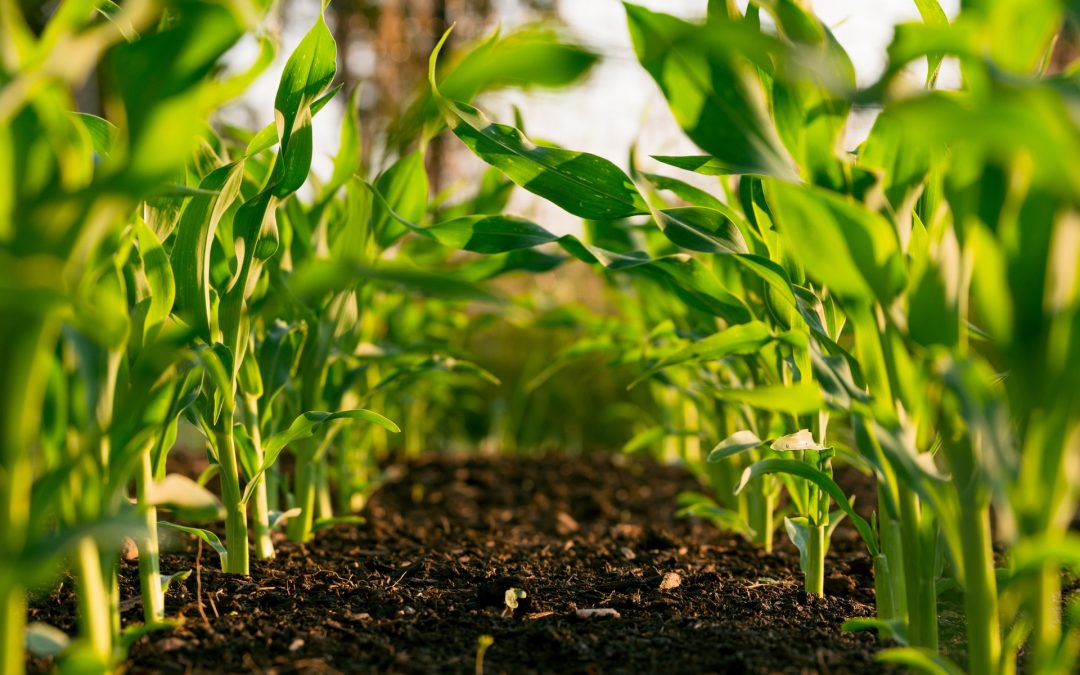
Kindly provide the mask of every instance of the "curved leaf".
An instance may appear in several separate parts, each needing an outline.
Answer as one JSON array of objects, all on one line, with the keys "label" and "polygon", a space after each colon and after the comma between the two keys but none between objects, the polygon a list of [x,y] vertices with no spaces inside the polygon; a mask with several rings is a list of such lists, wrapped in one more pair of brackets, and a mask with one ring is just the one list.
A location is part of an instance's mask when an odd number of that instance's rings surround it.
[{"label": "curved leaf", "polygon": [[763,475],[781,473],[795,476],[812,482],[828,494],[837,506],[849,516],[862,537],[872,555],[876,555],[878,551],[876,538],[869,524],[855,512],[843,491],[828,475],[801,461],[789,459],[767,459],[755,463],[745,469],[735,490],[736,494],[740,493],[751,480]]}]

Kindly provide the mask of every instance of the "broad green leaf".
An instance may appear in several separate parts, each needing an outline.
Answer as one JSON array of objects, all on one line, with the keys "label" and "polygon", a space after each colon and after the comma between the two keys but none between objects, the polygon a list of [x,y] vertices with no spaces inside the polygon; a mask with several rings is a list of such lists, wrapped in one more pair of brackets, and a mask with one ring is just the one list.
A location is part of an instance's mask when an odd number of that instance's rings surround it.
[{"label": "broad green leaf", "polygon": [[106,157],[110,154],[117,131],[117,127],[107,120],[88,113],[72,112],[71,116],[84,127],[90,136],[94,152],[102,157]]},{"label": "broad green leaf", "polygon": [[302,508],[295,507],[284,511],[270,511],[268,521],[268,529],[274,530],[282,526],[291,518],[298,516],[302,513]]},{"label": "broad green leaf", "polygon": [[876,660],[885,663],[899,665],[921,675],[963,675],[965,671],[947,657],[929,649],[913,647],[894,647],[880,651],[876,656]]},{"label": "broad green leaf", "polygon": [[176,294],[176,287],[170,261],[156,234],[140,218],[135,225],[143,267],[143,271],[150,290],[150,305],[145,321],[145,335],[148,340],[160,327],[171,313]]},{"label": "broad green leaf", "polygon": [[711,176],[723,176],[733,173],[732,168],[725,165],[715,158],[705,155],[683,156],[675,156],[653,155],[652,158],[664,164],[689,171]]},{"label": "broad green leaf", "polygon": [[[452,100],[470,102],[480,93],[510,87],[538,87],[555,88],[570,85],[582,77],[598,61],[598,55],[545,25],[524,26],[506,35],[498,31],[481,41],[453,63],[451,68],[439,82],[442,95]],[[424,91],[399,121],[395,123],[390,133],[390,144],[401,149],[413,142],[425,125],[440,118],[439,108],[430,91]]]},{"label": "broad green leaf", "polygon": [[674,365],[719,360],[732,355],[740,355],[755,354],[775,339],[771,328],[765,323],[753,321],[748,323],[736,325],[687,345],[664,357],[631,383],[632,387],[663,369]]},{"label": "broad green leaf", "polygon": [[530,221],[512,216],[494,215],[489,216],[474,215],[443,222],[424,229],[424,232],[432,236],[441,243],[449,247],[478,253],[493,254],[538,246],[558,240],[556,236]]},{"label": "broad green leaf", "polygon": [[908,638],[907,625],[905,621],[899,620],[888,621],[869,617],[860,617],[845,620],[841,627],[842,632],[857,632],[871,630],[877,630],[882,637],[894,640],[903,646],[909,645]]},{"label": "broad green leaf", "polygon": [[877,300],[886,305],[899,291],[903,282],[903,269],[896,232],[884,218],[860,205],[820,189],[773,181],[767,184],[766,194],[778,227],[791,243],[790,252],[820,282],[841,296]]},{"label": "broad green leaf", "polygon": [[210,546],[219,556],[221,568],[223,570],[227,569],[228,553],[226,548],[219,538],[214,532],[200,528],[185,526],[165,521],[158,521],[158,526],[163,526],[183,532],[197,537]]},{"label": "broad green leaf", "polygon": [[37,658],[58,658],[71,644],[71,639],[66,633],[51,625],[41,622],[32,622],[26,626],[26,632],[25,641],[27,650]]},{"label": "broad green leaf", "polygon": [[752,432],[748,430],[742,430],[734,433],[722,441],[712,450],[708,456],[707,461],[711,463],[719,462],[748,450],[761,446],[764,442],[760,439]]},{"label": "broad green leaf", "polygon": [[499,169],[518,185],[579,217],[598,220],[617,219],[648,212],[648,207],[628,176],[608,160],[591,154],[534,144],[514,127],[490,122],[479,110],[465,104],[443,100],[443,107],[452,131],[481,159]]},{"label": "broad green leaf", "polygon": [[804,575],[808,570],[810,543],[811,534],[810,531],[811,526],[809,520],[804,516],[796,516],[794,517],[785,517],[784,522],[785,530],[790,540],[795,546],[799,553],[799,561],[800,569]]},{"label": "broad green leaf", "polygon": [[676,120],[690,138],[730,173],[750,173],[789,177],[793,175],[790,163],[767,114],[765,93],[747,57],[760,61],[773,43],[759,31],[742,22],[715,22],[707,26],[696,25],[625,2],[631,36],[639,61],[656,82],[667,99]]},{"label": "broad green leaf", "polygon": [[877,555],[877,539],[869,524],[855,512],[843,491],[829,476],[804,462],[790,459],[766,459],[755,463],[745,469],[735,490],[736,494],[740,493],[750,481],[762,475],[777,474],[786,474],[810,481],[826,492],[836,505],[850,517],[863,539],[872,555]]},{"label": "broad green leaf", "polygon": [[656,219],[660,228],[671,242],[687,250],[724,255],[748,253],[747,245],[740,230],[733,221],[734,214],[725,207],[720,209],[694,206],[659,210]]},{"label": "broad green leaf", "polygon": [[[925,24],[936,26],[944,26],[948,24],[948,18],[937,0],[913,0]],[[928,54],[928,68],[926,82],[928,87],[932,87],[937,77],[944,54]]]},{"label": "broad green leaf", "polygon": [[791,386],[777,385],[766,385],[748,389],[709,389],[713,394],[723,400],[744,403],[759,409],[787,413],[797,415],[815,413],[825,408],[825,402],[818,387],[810,381],[801,381]]},{"label": "broad green leaf", "polygon": [[690,205],[705,207],[724,212],[727,208],[723,202],[706,191],[681,180],[653,173],[640,174],[656,189],[669,191]]},{"label": "broad green leaf", "polygon": [[329,87],[336,73],[337,50],[335,41],[321,12],[319,18],[286,62],[275,98],[275,116],[281,151],[273,173],[277,181],[272,190],[275,196],[282,197],[297,190],[307,178],[312,159],[312,105]]},{"label": "broad green leaf", "polygon": [[161,576],[161,591],[163,594],[167,592],[172,583],[177,582],[181,582],[187,579],[192,573],[192,569],[186,569],[175,573],[162,575]]},{"label": "broad green leaf", "polygon": [[154,482],[150,489],[147,505],[167,508],[186,521],[197,522],[216,520],[224,518],[224,510],[218,498],[204,487],[184,475],[174,473],[166,475],[164,479]]},{"label": "broad green leaf", "polygon": [[434,95],[451,129],[465,145],[484,161],[499,169],[518,185],[554,203],[572,214],[588,219],[607,220],[648,213],[649,209],[631,180],[623,171],[607,160],[591,154],[550,147],[536,145],[515,127],[490,122],[479,110],[467,104],[449,100],[440,94],[435,78],[435,66],[440,49],[448,36],[449,31],[432,53],[429,63],[429,80]]},{"label": "broad green leaf", "polygon": [[199,333],[200,337],[207,343],[213,342],[217,323],[213,310],[210,270],[212,244],[218,225],[239,195],[243,174],[242,163],[221,167],[205,177],[199,186],[209,193],[197,195],[189,200],[178,222],[171,258],[176,288],[176,311],[186,318]]},{"label": "broad green leaf", "polygon": [[342,419],[360,420],[375,424],[394,433],[400,432],[400,428],[390,420],[375,412],[363,409],[355,409],[336,412],[309,411],[300,415],[284,430],[270,436],[263,444],[264,456],[263,463],[249,480],[241,500],[241,504],[246,504],[254,493],[255,488],[267,470],[274,465],[278,457],[288,444],[300,439],[311,437],[324,424],[333,420]]},{"label": "broad green leaf", "polygon": [[390,246],[407,231],[401,220],[417,224],[427,212],[429,184],[422,151],[418,150],[403,157],[396,162],[375,181],[373,188],[382,199],[377,201],[376,214],[372,226],[380,247],[385,248]]},{"label": "broad green leaf", "polygon": [[749,539],[755,535],[754,531],[737,512],[721,506],[714,500],[702,494],[687,492],[683,492],[678,496],[677,501],[680,507],[677,515],[681,517],[687,516],[705,518],[721,529],[739,534]]}]

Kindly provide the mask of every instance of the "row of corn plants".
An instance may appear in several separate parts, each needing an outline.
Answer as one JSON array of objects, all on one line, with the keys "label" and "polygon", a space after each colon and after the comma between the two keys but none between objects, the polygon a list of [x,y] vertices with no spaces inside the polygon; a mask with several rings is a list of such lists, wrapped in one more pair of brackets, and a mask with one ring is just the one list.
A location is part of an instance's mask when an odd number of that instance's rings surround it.
[{"label": "row of corn plants", "polygon": [[[1021,652],[1028,672],[1073,672],[1080,647],[1076,599],[1062,597],[1062,574],[1080,565],[1080,538],[1067,527],[1078,506],[1076,463],[1080,456],[1080,398],[1072,381],[1080,366],[1080,181],[1074,155],[1080,143],[1076,70],[1047,73],[1058,34],[1078,9],[1070,3],[971,0],[951,22],[934,0],[915,2],[924,21],[897,27],[884,74],[871,87],[857,88],[851,61],[826,26],[797,0],[752,0],[743,11],[734,3],[710,2],[707,21],[696,24],[626,3],[630,34],[641,66],[652,76],[684,132],[705,154],[690,156],[653,155],[664,166],[716,177],[712,191],[676,177],[623,169],[599,156],[531,142],[519,128],[498,123],[442,89],[432,54],[431,89],[449,129],[475,154],[518,185],[587,221],[587,237],[555,236],[536,223],[498,212],[422,227],[397,219],[423,236],[476,253],[492,254],[550,245],[601,270],[617,287],[636,290],[630,348],[619,337],[579,346],[638,358],[665,414],[630,444],[659,443],[712,478],[717,499],[688,497],[688,508],[770,545],[779,519],[800,553],[807,591],[821,594],[829,535],[844,516],[852,520],[874,560],[877,619],[851,622],[851,629],[872,627],[902,643],[880,657],[925,672],[1015,673]],[[874,473],[878,488],[874,519],[862,519],[830,475],[837,456]],[[938,594],[949,586],[962,589],[967,653],[947,656],[938,649]],[[879,110],[869,137],[851,153],[841,149],[849,118],[855,107]],[[935,88],[945,57],[957,63],[963,83],[955,92]],[[927,64],[926,86],[912,86],[910,64]],[[709,434],[717,445],[706,456],[698,442]]]},{"label": "row of corn plants", "polygon": [[[286,60],[273,106],[274,122],[257,132],[217,124],[215,111],[244,92],[274,59],[276,46],[262,27],[268,1],[72,0],[27,20],[16,0],[0,2],[0,356],[0,623],[0,672],[22,671],[27,647],[74,672],[105,672],[121,663],[127,645],[149,630],[168,628],[164,592],[177,575],[161,575],[159,528],[173,528],[199,538],[219,554],[223,571],[247,576],[252,552],[262,561],[274,558],[274,530],[285,524],[288,538],[302,543],[327,524],[355,519],[390,447],[386,434],[402,431],[384,412],[402,421],[409,452],[454,435],[463,393],[495,378],[463,355],[470,320],[480,312],[497,318],[507,301],[484,288],[485,281],[512,270],[540,268],[549,258],[537,253],[459,261],[454,250],[413,235],[401,224],[453,220],[506,204],[509,183],[495,172],[457,203],[430,197],[423,155],[440,112],[425,90],[387,139],[388,157],[375,167],[363,165],[356,92],[348,99],[330,177],[312,175],[314,118],[335,98],[336,46],[323,14]],[[562,86],[588,70],[597,57],[549,29],[527,28],[484,40],[460,57],[447,88],[462,98],[505,86]],[[28,593],[54,585],[64,572],[75,579],[78,635],[27,622]],[[124,541],[137,545],[144,623],[121,627],[118,569]],[[210,466],[196,481],[167,471],[168,456],[182,430],[197,430],[206,445]],[[225,54],[246,35],[260,45],[254,61],[238,71]],[[96,89],[101,98],[100,116],[77,110],[76,97]],[[291,454],[293,471],[280,470],[281,454]]]}]

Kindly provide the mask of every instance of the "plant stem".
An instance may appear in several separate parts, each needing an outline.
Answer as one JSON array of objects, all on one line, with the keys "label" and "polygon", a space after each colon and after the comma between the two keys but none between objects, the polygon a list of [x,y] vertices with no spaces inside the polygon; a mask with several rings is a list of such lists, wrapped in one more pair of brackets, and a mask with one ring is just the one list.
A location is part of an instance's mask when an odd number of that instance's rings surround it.
[{"label": "plant stem", "polygon": [[291,541],[298,542],[305,542],[310,540],[314,519],[317,473],[315,464],[307,452],[297,452],[296,457],[296,462],[294,481],[295,506],[300,507],[301,511],[300,515],[289,520],[287,527],[287,533]]},{"label": "plant stem", "polygon": [[[251,498],[251,502],[255,549],[256,557],[260,560],[269,560],[275,558],[275,551],[270,531],[267,480],[266,475],[259,481]],[[244,399],[247,429],[253,448],[256,461],[260,467],[264,459],[264,454],[261,442],[261,430],[259,420],[256,397],[245,394]]]},{"label": "plant stem", "polygon": [[965,613],[967,621],[968,655],[969,672],[973,675],[988,675],[997,672],[1001,657],[1001,639],[997,598],[997,589],[991,541],[989,505],[969,505],[961,504],[961,532],[963,551]]},{"label": "plant stem", "polygon": [[58,320],[5,308],[0,325],[0,372],[4,373],[5,385],[0,388],[0,560],[5,561],[0,567],[0,672],[9,673],[22,672],[25,668],[25,634],[27,603],[24,586],[17,569],[27,542],[33,467],[30,451],[39,435],[47,368],[59,328]]},{"label": "plant stem", "polygon": [[810,525],[810,535],[808,551],[809,557],[804,584],[805,590],[820,597],[824,597],[825,555],[828,543],[826,533],[827,525]]},{"label": "plant stem", "polygon": [[233,428],[233,412],[230,406],[226,406],[221,415],[220,425],[221,430],[217,433],[219,461],[221,466],[221,480],[222,500],[226,510],[226,544],[228,551],[226,572],[232,574],[249,575],[249,555],[247,533],[247,519],[246,508],[241,502],[240,483]]},{"label": "plant stem", "polygon": [[901,537],[903,548],[903,562],[908,613],[909,635],[912,646],[937,650],[936,586],[933,578],[924,578],[920,563],[929,552],[923,550],[923,543],[920,539],[920,516],[918,500],[911,490],[900,490],[898,496],[900,511]]},{"label": "plant stem", "polygon": [[162,621],[164,617],[164,596],[161,583],[157,515],[156,507],[151,504],[149,492],[153,482],[153,470],[149,447],[141,456],[139,469],[136,475],[136,493],[138,502],[141,508],[147,533],[138,546],[140,579],[145,621],[149,624]]},{"label": "plant stem", "polygon": [[94,654],[102,664],[109,664],[112,657],[112,646],[113,628],[112,623],[110,593],[103,575],[100,552],[97,544],[92,538],[84,537],[77,544],[76,571],[77,602],[80,631],[89,644]]},{"label": "plant stem", "polygon": [[24,644],[27,609],[27,602],[24,590],[13,578],[6,578],[9,574],[5,571],[5,578],[0,580],[0,672],[11,673],[22,672],[25,668]]},{"label": "plant stem", "polygon": [[1031,672],[1040,673],[1049,672],[1060,643],[1061,629],[1059,609],[1061,605],[1061,582],[1059,570],[1052,562],[1043,566],[1031,582],[1031,588],[1028,595],[1031,602],[1032,632],[1029,642],[1032,650],[1031,663]]},{"label": "plant stem", "polygon": [[884,579],[875,578],[875,593],[884,593],[888,598],[883,602],[892,608],[887,617],[882,615],[883,601],[881,595],[877,595],[878,613],[879,618],[907,620],[907,597],[905,569],[903,565],[903,553],[902,534],[899,522],[888,513],[888,499],[884,491],[886,487],[878,485],[878,520],[880,548],[886,575]]}]

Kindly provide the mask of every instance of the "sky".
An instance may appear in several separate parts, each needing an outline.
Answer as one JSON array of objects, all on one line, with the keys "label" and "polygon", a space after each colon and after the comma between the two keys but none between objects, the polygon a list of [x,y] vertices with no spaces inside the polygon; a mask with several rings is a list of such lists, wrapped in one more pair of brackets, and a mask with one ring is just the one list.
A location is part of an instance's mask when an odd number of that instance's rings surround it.
[{"label": "sky", "polygon": [[[529,136],[556,141],[560,146],[597,154],[625,166],[629,147],[636,143],[643,168],[653,169],[647,154],[695,154],[695,149],[676,126],[656,85],[636,62],[626,28],[625,17],[620,0],[559,0],[558,10],[572,35],[604,56],[602,61],[585,80],[572,88],[556,92],[507,92],[487,96],[479,102],[499,121],[510,121],[513,104],[521,108]],[[885,49],[891,38],[895,23],[920,20],[914,0],[813,0],[814,10],[850,54],[860,85],[872,83],[885,66]],[[282,38],[286,43],[277,61],[255,84],[248,96],[255,110],[266,110],[265,119],[247,120],[262,125],[272,120],[272,103],[283,60],[315,18],[319,0],[294,3]],[[576,218],[519,190],[509,210],[531,219],[558,233],[581,231]],[[341,104],[329,106],[315,121],[316,172],[329,173],[331,155],[336,151]],[[634,0],[639,4],[686,18],[703,17],[708,0]],[[495,0],[505,28],[528,19],[513,0]],[[850,123],[846,145],[855,147],[872,125],[872,114],[865,114]],[[954,16],[960,0],[940,0],[947,14]],[[955,73],[943,72],[939,83],[945,87],[955,80]],[[241,50],[236,59],[243,62],[252,58]]]}]

